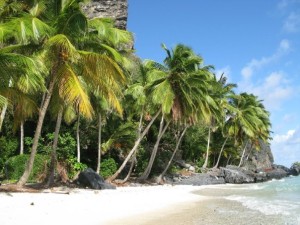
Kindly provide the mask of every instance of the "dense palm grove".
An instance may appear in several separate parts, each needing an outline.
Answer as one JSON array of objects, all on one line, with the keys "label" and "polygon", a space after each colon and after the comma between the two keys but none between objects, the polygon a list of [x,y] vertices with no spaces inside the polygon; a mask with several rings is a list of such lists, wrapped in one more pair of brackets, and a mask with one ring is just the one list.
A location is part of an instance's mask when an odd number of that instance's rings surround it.
[{"label": "dense palm grove", "polygon": [[36,0],[0,0],[0,65],[1,71],[0,104],[1,111],[0,124],[1,131],[0,144],[0,167],[2,176],[11,181],[16,181],[21,186],[30,181],[44,182],[48,186],[59,180],[66,181],[73,178],[78,172],[88,167],[92,168],[110,181],[120,178],[125,181],[132,176],[142,181],[153,175],[161,177],[175,169],[174,159],[183,159],[196,165],[199,171],[212,167],[224,166],[229,163],[241,166],[247,160],[246,147],[250,146],[253,151],[259,146],[259,140],[266,142],[270,139],[270,125],[269,114],[257,97],[249,93],[235,93],[236,84],[227,83],[226,76],[216,77],[213,66],[204,64],[202,57],[198,55],[189,47],[183,44],[178,44],[171,50],[162,44],[162,52],[166,57],[162,64],[149,60],[142,61],[135,56],[132,49],[133,37],[130,32],[117,29],[110,19],[88,19],[81,10],[82,1]]}]

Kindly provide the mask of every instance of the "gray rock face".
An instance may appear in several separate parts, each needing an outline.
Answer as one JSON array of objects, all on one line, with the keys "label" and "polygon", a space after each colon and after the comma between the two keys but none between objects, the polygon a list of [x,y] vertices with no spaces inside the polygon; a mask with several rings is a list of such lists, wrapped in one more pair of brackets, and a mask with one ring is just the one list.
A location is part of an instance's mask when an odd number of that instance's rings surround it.
[{"label": "gray rock face", "polygon": [[225,182],[228,183],[236,184],[249,183],[253,183],[255,182],[255,178],[254,173],[251,172],[251,171],[240,168],[236,166],[227,166],[226,168],[220,167],[221,170],[224,175]]},{"label": "gray rock face", "polygon": [[290,170],[290,174],[294,176],[296,176],[300,175],[300,164],[299,163],[295,163],[291,166]]},{"label": "gray rock face", "polygon": [[281,179],[287,176],[289,172],[284,169],[285,168],[275,166],[272,170],[268,171],[267,169],[266,174],[266,175],[268,179],[268,180],[275,179]]},{"label": "gray rock face", "polygon": [[126,30],[127,25],[128,9],[128,4],[127,0],[92,0],[91,2],[83,6],[82,7],[82,8],[88,17],[89,18],[101,18],[106,17],[114,19],[116,27],[121,29]]},{"label": "gray rock face", "polygon": [[247,151],[246,152],[246,158],[244,161],[243,167],[247,168],[248,170],[257,171],[263,171],[263,170],[272,168],[274,161],[273,155],[271,151],[270,146],[263,142],[264,141],[259,141],[260,148],[258,150],[249,148],[252,145],[249,145],[249,147]]},{"label": "gray rock face", "polygon": [[174,181],[176,181],[172,184],[183,185],[192,185],[196,186],[207,185],[221,184],[225,184],[224,178],[222,177],[213,176],[208,174],[194,174],[191,176],[187,177],[183,177],[173,178]]}]

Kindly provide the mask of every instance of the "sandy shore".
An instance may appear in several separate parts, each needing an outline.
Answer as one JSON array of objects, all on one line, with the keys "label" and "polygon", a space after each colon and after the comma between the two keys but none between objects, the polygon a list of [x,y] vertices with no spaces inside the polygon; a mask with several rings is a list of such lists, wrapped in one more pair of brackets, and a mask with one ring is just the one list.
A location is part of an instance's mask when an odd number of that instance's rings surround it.
[{"label": "sandy shore", "polygon": [[[92,190],[72,189],[69,194],[63,194],[64,192],[51,193],[49,189],[46,193],[0,193],[0,224],[3,225],[30,225],[42,225],[65,224],[80,225],[84,224],[89,225],[112,224],[125,224],[125,220],[129,218],[133,218],[139,215],[151,215],[148,219],[144,216],[139,218],[145,218],[144,223],[153,218],[151,214],[164,209],[166,210],[176,206],[203,200],[204,197],[190,193],[200,188],[188,186],[145,186],[143,187],[120,187],[115,190],[104,190],[96,191]],[[136,224],[141,224],[141,221]]]},{"label": "sandy shore", "polygon": [[262,224],[266,225],[271,224],[278,224],[278,218],[274,217],[269,217],[244,207],[239,203],[222,198],[221,185],[211,188],[207,186],[196,187],[190,186],[173,186],[168,185],[164,186],[124,187],[117,188],[117,190],[103,190],[99,191],[76,189],[72,189],[68,195],[63,192],[51,193],[50,189],[45,193],[0,193],[0,225],[51,225],[55,224],[90,225],[142,225],[161,224],[165,225],[196,224],[211,224],[215,225],[220,224],[242,224],[253,225]]}]

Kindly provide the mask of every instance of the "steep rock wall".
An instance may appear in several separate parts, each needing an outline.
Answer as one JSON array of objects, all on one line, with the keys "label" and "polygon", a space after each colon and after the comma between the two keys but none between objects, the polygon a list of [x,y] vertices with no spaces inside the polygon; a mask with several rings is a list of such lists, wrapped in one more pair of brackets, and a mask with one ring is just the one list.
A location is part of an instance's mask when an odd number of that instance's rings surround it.
[{"label": "steep rock wall", "polygon": [[122,29],[126,30],[127,25],[128,9],[128,4],[127,0],[92,0],[91,2],[87,4],[82,7],[84,11],[89,18],[100,18],[107,17],[115,19],[115,23],[116,27]]},{"label": "steep rock wall", "polygon": [[250,148],[251,144],[250,143],[248,149],[247,147],[246,156],[247,156],[244,162],[243,166],[249,169],[250,170],[258,170],[258,171],[271,168],[274,162],[274,160],[272,152],[270,146],[260,140],[259,143],[260,147],[261,148],[257,149]]}]

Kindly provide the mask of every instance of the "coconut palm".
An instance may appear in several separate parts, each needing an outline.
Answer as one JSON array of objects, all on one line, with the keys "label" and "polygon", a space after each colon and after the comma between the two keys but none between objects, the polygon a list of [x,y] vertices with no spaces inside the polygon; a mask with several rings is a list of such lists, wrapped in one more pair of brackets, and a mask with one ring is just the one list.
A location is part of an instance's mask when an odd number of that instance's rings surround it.
[{"label": "coconut palm", "polygon": [[200,116],[206,121],[211,112],[210,105],[214,105],[214,101],[208,94],[207,85],[212,75],[210,71],[209,72],[210,67],[203,66],[203,59],[194,53],[192,49],[179,43],[172,51],[168,50],[164,44],[162,47],[166,51],[167,55],[164,61],[165,66],[161,65],[156,70],[160,71],[161,76],[156,79],[148,86],[152,94],[153,102],[157,104],[161,104],[162,112],[160,127],[156,143],[154,147],[147,167],[139,179],[143,180],[147,179],[151,171],[158,148],[161,137],[168,126],[170,122],[167,122],[163,128],[163,121],[165,116],[169,114],[174,122],[178,122],[184,118],[188,117],[192,120],[198,119]]},{"label": "coconut palm", "polygon": [[[3,120],[7,109],[8,103],[15,104],[17,100],[20,100],[17,114],[21,117],[16,118],[15,125],[17,124],[17,120],[22,120],[21,116],[25,119],[25,111],[27,107],[21,107],[21,104],[30,104],[32,105],[28,99],[28,95],[44,90],[44,85],[43,83],[44,79],[42,76],[43,68],[39,61],[21,54],[15,53],[6,53],[10,50],[7,47],[0,49],[0,66],[2,70],[1,78],[0,93],[0,107],[2,108],[1,112],[0,127],[0,131],[1,129]],[[32,114],[31,107],[28,107],[28,114],[29,118]],[[23,115],[21,115],[21,108],[23,111]]]},{"label": "coconut palm", "polygon": [[[230,83],[226,84],[227,78],[226,78],[223,73],[217,81],[217,79],[215,75],[214,75],[209,89],[211,93],[210,94],[216,103],[217,104],[210,108],[212,111],[211,118],[209,121],[208,130],[208,134],[207,149],[206,154],[205,161],[202,167],[202,168],[206,168],[208,164],[209,153],[209,149],[211,136],[211,132],[215,132],[220,126],[221,128],[228,118],[229,113],[233,111],[235,107],[232,107],[230,103],[230,99],[234,96],[233,88],[235,88],[237,84],[234,84]],[[227,139],[226,139],[221,150],[221,154],[223,150],[226,143]]]},{"label": "coconut palm", "polygon": [[249,143],[253,140],[260,138],[267,142],[270,137],[270,129],[271,125],[269,119],[269,113],[265,109],[261,101],[257,97],[252,94],[245,93],[241,93],[232,99],[232,104],[236,110],[232,116],[232,124],[229,128],[229,132],[232,133],[235,140],[236,145],[244,145],[241,156],[239,166],[241,166],[244,158],[245,152]]},{"label": "coconut palm", "polygon": [[[106,55],[88,51],[79,50],[75,47],[87,32],[87,19],[81,11],[79,4],[80,1],[65,1],[61,6],[58,11],[55,11],[56,15],[56,19],[53,26],[56,34],[47,40],[44,46],[44,56],[45,63],[50,69],[47,85],[47,93],[43,99],[32,147],[30,159],[27,165],[24,173],[18,183],[20,185],[25,184],[31,171],[37,147],[38,140],[41,133],[42,126],[47,109],[54,91],[57,89],[59,94],[64,101],[73,105],[76,110],[88,118],[92,118],[93,114],[93,109],[86,91],[80,81],[80,77],[84,77],[84,81],[96,89],[101,87],[102,93],[106,94],[109,102],[116,98],[115,92],[111,94],[110,89],[115,90],[119,85],[119,80],[124,81],[124,76],[121,69],[115,61]],[[50,1],[52,3],[57,1]]]},{"label": "coconut palm", "polygon": [[[150,128],[156,119],[161,113],[161,109],[157,109],[152,103],[152,101],[145,101],[149,95],[146,90],[147,84],[154,79],[157,75],[157,73],[152,73],[158,64],[154,62],[149,60],[145,60],[141,65],[138,61],[137,68],[137,79],[132,78],[134,79],[133,84],[129,85],[125,92],[125,98],[126,96],[125,105],[129,104],[129,111],[130,117],[137,112],[139,117],[139,122],[137,130],[137,136],[134,145],[127,155],[123,162],[116,172],[106,180],[111,181],[116,179],[123,170],[130,159],[132,158],[132,166],[130,168],[131,171],[135,160],[135,156],[138,150],[138,148],[145,135],[147,134]],[[148,123],[148,124],[144,126],[143,121],[145,117]],[[128,179],[128,175],[124,180]],[[130,175],[130,171],[128,174]]]}]

